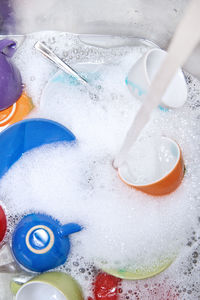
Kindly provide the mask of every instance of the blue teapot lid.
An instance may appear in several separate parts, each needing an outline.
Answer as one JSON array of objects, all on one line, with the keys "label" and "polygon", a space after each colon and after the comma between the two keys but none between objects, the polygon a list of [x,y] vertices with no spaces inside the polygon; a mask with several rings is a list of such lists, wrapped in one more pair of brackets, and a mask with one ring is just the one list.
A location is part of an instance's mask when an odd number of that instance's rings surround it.
[{"label": "blue teapot lid", "polygon": [[68,235],[79,231],[83,228],[75,223],[69,223],[62,226],[58,221],[54,219],[50,216],[42,214],[31,214],[24,217],[17,225],[13,234],[12,241],[12,249],[14,256],[19,263],[27,269],[37,272],[43,272],[51,269],[63,264],[66,260],[70,250],[70,243]]}]

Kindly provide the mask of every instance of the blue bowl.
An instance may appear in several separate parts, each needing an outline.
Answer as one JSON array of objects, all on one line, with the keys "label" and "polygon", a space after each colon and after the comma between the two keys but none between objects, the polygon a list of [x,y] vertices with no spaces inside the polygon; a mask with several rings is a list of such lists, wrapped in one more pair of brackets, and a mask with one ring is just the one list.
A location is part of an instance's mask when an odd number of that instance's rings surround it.
[{"label": "blue bowl", "polygon": [[22,155],[24,153],[34,148],[47,144],[58,142],[74,142],[76,139],[72,132],[62,125],[54,121],[46,119],[38,118],[31,119],[27,119],[19,122],[9,127],[0,134],[0,179],[8,170]]}]

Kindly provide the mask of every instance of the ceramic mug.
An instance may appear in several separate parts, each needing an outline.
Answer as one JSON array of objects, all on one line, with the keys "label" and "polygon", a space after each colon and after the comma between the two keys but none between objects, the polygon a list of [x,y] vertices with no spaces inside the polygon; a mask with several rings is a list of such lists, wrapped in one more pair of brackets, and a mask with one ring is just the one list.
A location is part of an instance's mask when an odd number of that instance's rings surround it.
[{"label": "ceramic mug", "polygon": [[[155,76],[166,56],[167,52],[158,48],[154,48],[146,52],[135,64],[130,70],[127,77],[126,76],[125,82],[129,89],[131,93],[137,98],[141,100],[144,100],[151,84]],[[166,109],[171,108],[177,108],[182,106],[185,102],[187,98],[187,87],[185,79],[182,70],[179,68],[168,87],[163,97],[162,96],[161,104],[160,108]]]},{"label": "ceramic mug", "polygon": [[27,119],[14,124],[10,126],[2,132],[0,134],[0,155],[1,159],[0,164],[0,179],[8,170],[22,155],[24,153],[34,148],[47,144],[58,142],[74,142],[76,139],[72,132],[62,125],[56,122],[47,119],[37,118]]},{"label": "ceramic mug", "polygon": [[22,79],[19,70],[15,67],[13,63],[10,62],[10,59],[13,55],[15,51],[16,45],[14,41],[6,39],[2,39],[4,40],[0,40],[0,68],[1,72],[0,83],[0,111],[5,109],[14,104],[20,97],[22,93]]},{"label": "ceramic mug", "polygon": [[14,231],[12,238],[12,249],[13,255],[17,262],[25,268],[32,271],[37,272],[43,272],[57,267],[60,265],[64,264],[67,259],[70,249],[70,244],[69,235],[82,230],[81,226],[75,223],[70,223],[63,225],[57,220],[48,215],[35,213],[24,216],[21,220],[17,225]]},{"label": "ceramic mug", "polygon": [[50,273],[45,273],[33,278],[27,282],[23,284],[21,284],[14,280],[11,283],[11,290],[16,297],[16,300],[40,300],[38,299],[47,300],[84,300],[82,292],[80,287],[76,281],[69,275],[61,272],[48,272]]},{"label": "ceramic mug", "polygon": [[[153,177],[145,179],[145,181],[137,181],[137,174],[135,177],[133,172],[137,171],[133,164],[128,160],[118,169],[118,173],[121,180],[129,186],[146,193],[155,196],[161,196],[169,194],[176,190],[181,183],[184,176],[185,168],[181,149],[177,143],[171,139],[166,137],[161,137],[158,142],[157,148],[155,151],[155,155],[158,156],[158,151],[164,149],[163,156],[164,161],[165,159],[165,168],[162,168],[161,162],[157,167],[154,166],[156,171]],[[142,168],[143,175],[146,175],[147,169]],[[165,157],[168,153],[169,157]],[[156,164],[156,158],[154,164]],[[140,167],[137,165],[138,169]]]}]

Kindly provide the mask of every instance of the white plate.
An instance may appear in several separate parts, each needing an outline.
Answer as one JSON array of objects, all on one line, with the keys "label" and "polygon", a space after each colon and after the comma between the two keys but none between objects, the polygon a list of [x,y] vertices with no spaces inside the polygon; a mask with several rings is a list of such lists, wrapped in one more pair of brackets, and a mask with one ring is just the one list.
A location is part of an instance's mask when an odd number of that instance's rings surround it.
[{"label": "white plate", "polygon": [[[44,108],[47,103],[47,101],[53,101],[53,95],[55,95],[55,92],[59,90],[63,85],[68,86],[66,85],[73,86],[81,86],[85,87],[76,78],[71,75],[60,70],[54,74],[49,80],[42,93],[40,101],[40,108]],[[98,78],[99,78],[103,68],[104,64],[96,63],[79,63],[74,66],[72,66],[74,70],[76,70],[80,75],[86,79],[91,86],[91,89],[95,82]]]}]

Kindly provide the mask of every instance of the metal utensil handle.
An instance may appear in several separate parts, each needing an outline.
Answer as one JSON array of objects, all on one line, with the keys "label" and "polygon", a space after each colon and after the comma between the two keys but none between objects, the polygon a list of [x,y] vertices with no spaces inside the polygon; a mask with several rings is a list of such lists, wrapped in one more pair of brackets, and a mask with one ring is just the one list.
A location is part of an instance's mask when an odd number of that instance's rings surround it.
[{"label": "metal utensil handle", "polygon": [[70,74],[75,77],[80,81],[85,84],[87,84],[89,83],[74,70],[74,69],[64,62],[54,53],[45,45],[42,43],[38,41],[35,45],[35,48],[48,58],[51,61],[68,74]]}]

